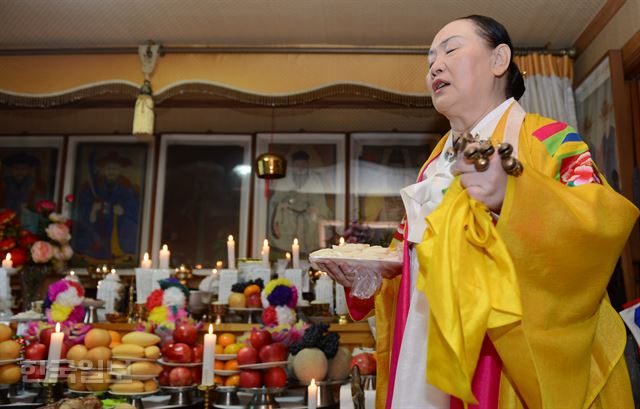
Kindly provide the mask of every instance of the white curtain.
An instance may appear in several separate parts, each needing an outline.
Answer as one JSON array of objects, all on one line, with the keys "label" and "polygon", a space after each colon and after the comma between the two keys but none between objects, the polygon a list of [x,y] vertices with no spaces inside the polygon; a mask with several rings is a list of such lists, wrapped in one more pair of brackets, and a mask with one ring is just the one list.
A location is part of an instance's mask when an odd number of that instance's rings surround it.
[{"label": "white curtain", "polygon": [[567,123],[577,129],[577,123],[575,101],[572,86],[573,70],[572,66],[573,62],[566,55],[561,57],[541,54],[532,54],[524,56],[519,56],[514,59],[524,74],[526,91],[519,102],[529,112],[538,113],[543,116]]}]

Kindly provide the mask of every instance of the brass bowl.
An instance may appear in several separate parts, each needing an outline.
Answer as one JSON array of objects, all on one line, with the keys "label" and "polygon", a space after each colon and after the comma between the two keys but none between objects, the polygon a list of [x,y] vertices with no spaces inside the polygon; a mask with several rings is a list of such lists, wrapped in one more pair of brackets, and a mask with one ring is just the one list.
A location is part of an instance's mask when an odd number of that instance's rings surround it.
[{"label": "brass bowl", "polygon": [[286,174],[286,159],[278,154],[268,152],[260,155],[256,160],[257,177],[265,179],[275,179],[284,178]]},{"label": "brass bowl", "polygon": [[123,323],[127,322],[127,316],[123,314],[116,312],[117,313],[112,313],[106,314],[106,318],[108,322],[113,323]]}]

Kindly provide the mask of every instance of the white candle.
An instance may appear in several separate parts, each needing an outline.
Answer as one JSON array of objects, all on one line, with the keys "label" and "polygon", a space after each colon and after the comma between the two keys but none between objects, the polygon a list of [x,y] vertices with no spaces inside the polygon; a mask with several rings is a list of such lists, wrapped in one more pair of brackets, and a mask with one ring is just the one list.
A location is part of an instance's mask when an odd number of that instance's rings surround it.
[{"label": "white candle", "polygon": [[56,323],[55,332],[51,334],[48,358],[46,379],[49,381],[56,381],[58,377],[59,373],[60,358],[61,356],[63,340],[64,340],[64,333],[60,332],[60,322]]},{"label": "white candle", "polygon": [[2,262],[2,268],[7,269],[7,270],[12,269],[13,265],[13,263],[11,259],[11,253],[7,253],[6,257]]},{"label": "white candle", "polygon": [[149,257],[149,256],[148,252],[145,252],[143,258],[142,262],[141,260],[140,268],[147,269],[151,269],[152,267],[152,261]]},{"label": "white candle", "polygon": [[170,252],[167,245],[165,243],[159,253],[159,268],[162,269],[169,269]]},{"label": "white candle", "polygon": [[211,323],[209,326],[209,333],[204,336],[203,358],[202,377],[202,385],[206,386],[210,386],[214,384],[214,370],[215,354],[216,336],[213,332],[213,326]]},{"label": "white candle", "polygon": [[346,240],[342,237],[341,236],[339,240],[339,244],[340,246],[344,245],[345,241]]},{"label": "white candle", "polygon": [[267,267],[271,266],[270,265],[269,260],[270,247],[267,239],[264,239],[262,250],[261,255],[262,253],[262,258],[263,264]]},{"label": "white candle", "polygon": [[231,269],[235,269],[235,242],[232,235],[230,235],[229,234],[227,243],[228,259],[228,268]]},{"label": "white candle", "polygon": [[317,407],[317,391],[318,387],[315,382],[315,379],[312,379],[310,385],[308,386],[307,393],[308,408],[311,409],[316,409]]},{"label": "white candle", "polygon": [[293,263],[293,268],[296,269],[300,268],[300,264],[299,251],[300,247],[297,238],[294,238],[292,246],[292,251],[293,259],[292,257]]}]

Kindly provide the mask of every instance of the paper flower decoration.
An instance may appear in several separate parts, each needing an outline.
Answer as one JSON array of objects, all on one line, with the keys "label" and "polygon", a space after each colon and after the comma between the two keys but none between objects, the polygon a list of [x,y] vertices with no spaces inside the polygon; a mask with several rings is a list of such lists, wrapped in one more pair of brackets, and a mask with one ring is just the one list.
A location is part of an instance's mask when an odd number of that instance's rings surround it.
[{"label": "paper flower decoration", "polygon": [[81,305],[84,299],[84,289],[79,283],[72,281],[63,279],[55,282],[49,286],[46,298],[43,303],[43,308],[45,309],[47,318],[49,323],[59,322],[72,324],[82,322],[85,314],[85,308]]},{"label": "paper flower decoration", "polygon": [[267,326],[286,325],[291,325],[295,324],[297,317],[294,308],[297,306],[298,294],[297,288],[288,280],[283,278],[279,278],[270,281],[265,287],[262,293],[262,301],[265,308],[262,317],[263,324]]},{"label": "paper flower decoration", "polygon": [[186,308],[189,294],[189,290],[185,287],[175,278],[170,278],[165,280],[160,281],[160,288],[153,291],[148,297],[145,304],[148,314],[147,320],[153,324],[167,327],[174,328],[176,322],[185,318],[188,316]]}]

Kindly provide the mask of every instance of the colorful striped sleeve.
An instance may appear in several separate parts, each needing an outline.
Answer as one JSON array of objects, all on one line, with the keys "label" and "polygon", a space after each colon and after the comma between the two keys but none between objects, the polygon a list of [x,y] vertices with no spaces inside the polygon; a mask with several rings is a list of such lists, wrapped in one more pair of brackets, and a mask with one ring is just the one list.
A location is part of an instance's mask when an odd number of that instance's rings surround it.
[{"label": "colorful striped sleeve", "polygon": [[602,183],[590,153],[587,145],[573,128],[564,122],[553,122],[540,128],[533,132],[533,136],[543,144],[547,151],[558,163],[558,170],[554,178],[567,186],[577,186],[589,183]]}]

